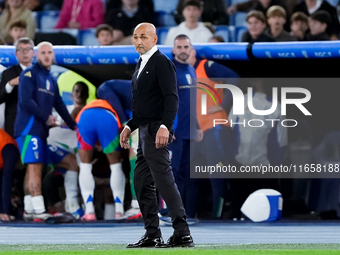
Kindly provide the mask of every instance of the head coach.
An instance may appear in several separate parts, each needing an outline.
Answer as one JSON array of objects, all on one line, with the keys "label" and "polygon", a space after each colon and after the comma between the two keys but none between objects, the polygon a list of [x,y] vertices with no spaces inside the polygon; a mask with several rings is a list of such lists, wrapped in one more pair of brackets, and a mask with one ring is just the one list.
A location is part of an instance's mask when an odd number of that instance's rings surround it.
[{"label": "head coach", "polygon": [[[146,233],[137,243],[127,244],[127,248],[150,247],[163,248],[181,246],[194,246],[186,220],[185,210],[177,187],[175,183],[170,163],[169,154],[167,144],[172,138],[172,126],[178,110],[178,96],[176,80],[176,70],[171,60],[158,50],[156,45],[157,41],[156,29],[154,25],[149,23],[141,23],[134,28],[133,41],[136,51],[141,54],[132,79],[133,109],[133,117],[127,123],[120,136],[120,143],[123,148],[129,148],[129,138],[132,131],[139,128],[139,145],[138,145],[136,166],[134,174],[134,183],[137,197],[144,221]],[[164,244],[159,226],[158,205],[155,186],[167,204],[173,224],[174,232],[167,242]]]}]

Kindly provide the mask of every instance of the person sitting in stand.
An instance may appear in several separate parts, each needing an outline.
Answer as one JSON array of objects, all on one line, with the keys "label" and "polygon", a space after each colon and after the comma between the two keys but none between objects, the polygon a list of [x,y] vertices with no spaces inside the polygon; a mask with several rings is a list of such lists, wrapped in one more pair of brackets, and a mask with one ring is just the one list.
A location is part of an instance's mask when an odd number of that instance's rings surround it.
[{"label": "person sitting in stand", "polygon": [[248,13],[247,16],[246,20],[248,24],[248,31],[245,32],[242,36],[241,42],[245,42],[253,43],[256,42],[275,42],[275,40],[270,36],[264,33],[266,26],[266,19],[263,13],[259,11],[253,10]]},{"label": "person sitting in stand", "polygon": [[330,36],[327,32],[327,28],[328,26],[331,22],[331,17],[328,12],[324,11],[321,10],[314,13],[310,16],[309,21],[310,32],[306,36],[306,40],[309,41],[316,41],[331,40]]},{"label": "person sitting in stand", "polygon": [[291,32],[290,34],[298,38],[298,40],[302,41],[305,40],[306,32],[307,32],[309,28],[308,21],[308,16],[302,12],[295,12],[291,17],[291,22],[290,29],[291,27]]},{"label": "person sitting in stand", "polygon": [[286,31],[284,30],[284,26],[286,23],[287,14],[284,8],[278,5],[274,5],[269,8],[266,15],[268,20],[269,28],[265,33],[270,36],[273,37],[274,40],[278,42],[285,41],[297,41],[297,38],[291,35]]}]

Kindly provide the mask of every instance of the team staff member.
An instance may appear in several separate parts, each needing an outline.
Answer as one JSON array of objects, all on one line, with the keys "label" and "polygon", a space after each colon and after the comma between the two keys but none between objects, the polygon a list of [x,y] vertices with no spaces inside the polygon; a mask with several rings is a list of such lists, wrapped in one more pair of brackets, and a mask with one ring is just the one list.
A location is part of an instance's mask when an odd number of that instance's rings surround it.
[{"label": "team staff member", "polygon": [[18,40],[15,44],[15,55],[19,63],[15,65],[10,67],[3,72],[0,85],[0,104],[6,102],[5,115],[5,123],[4,130],[10,135],[14,138],[14,124],[17,110],[18,92],[19,76],[23,70],[32,65],[32,59],[34,55],[34,44],[32,40],[27,37],[23,37]]},{"label": "team staff member", "polygon": [[12,184],[12,179],[15,165],[17,161],[18,157],[18,152],[17,145],[14,139],[2,129],[0,127],[0,221],[10,221],[11,192]]},{"label": "team staff member", "polygon": [[178,113],[175,121],[174,130],[175,138],[173,143],[169,145],[172,157],[172,167],[176,183],[180,192],[188,218],[195,218],[195,209],[192,200],[196,201],[197,191],[197,180],[193,179],[190,179],[190,165],[191,145],[193,141],[200,142],[203,138],[203,133],[198,124],[196,109],[196,71],[192,66],[188,64],[190,53],[193,49],[189,36],[181,34],[176,36],[172,50],[174,58],[172,61],[176,68],[177,83],[179,98],[179,104]]},{"label": "team staff member", "polygon": [[[206,93],[202,90],[197,88],[197,115],[199,124],[204,134],[203,140],[196,146],[191,147],[195,148],[193,161],[199,165],[215,165],[219,164],[228,165],[235,155],[236,140],[232,134],[229,124],[213,126],[214,119],[228,119],[227,113],[230,109],[232,104],[232,96],[230,91],[225,89],[214,89],[222,100],[222,104],[215,105],[214,101],[209,97],[207,97],[207,115],[201,115],[201,102],[202,94]],[[216,83],[223,83],[237,85],[239,76],[231,69],[218,63],[204,59],[196,59],[196,50],[192,49],[188,61],[196,70],[198,87],[207,88],[205,84],[213,88]],[[212,218],[220,218],[222,213],[227,184],[226,179],[216,178],[210,178],[212,193],[212,200],[213,204],[212,213]],[[193,197],[189,202],[194,209],[198,197]],[[216,150],[217,146],[220,149]],[[234,182],[234,179],[229,181]]]},{"label": "team staff member", "polygon": [[64,104],[60,95],[57,83],[50,72],[50,68],[53,63],[54,57],[54,53],[51,42],[41,42],[37,47],[37,58],[38,62],[32,67],[28,68],[21,73],[19,80],[18,99],[17,116],[15,122],[15,135],[20,151],[23,164],[28,164],[25,179],[27,179],[28,188],[31,195],[31,199],[25,199],[24,204],[31,204],[34,214],[34,218],[43,220],[51,216],[46,212],[43,198],[41,191],[41,179],[43,164],[49,163],[49,151],[46,140],[49,132],[49,128],[56,125],[56,118],[51,115],[53,106],[70,128],[74,129],[76,124],[69,114]]},{"label": "team staff member", "polygon": [[[132,132],[139,127],[139,142],[134,180],[136,193],[140,208],[143,216],[146,233],[138,242],[132,244],[128,244],[127,248],[149,247],[153,246],[158,247],[190,246],[194,245],[186,220],[186,216],[182,201],[173,176],[170,164],[168,146],[169,137],[178,108],[178,95],[176,85],[176,79],[175,68],[172,62],[163,54],[157,49],[156,44],[157,40],[156,29],[153,24],[147,23],[142,23],[136,26],[133,35],[133,42],[137,52],[141,55],[132,79],[133,107],[133,117],[127,123],[120,136],[120,142],[122,147],[129,148],[129,138]],[[168,207],[172,220],[174,233],[164,245],[159,227],[158,208],[155,186],[156,186],[166,203]]]}]

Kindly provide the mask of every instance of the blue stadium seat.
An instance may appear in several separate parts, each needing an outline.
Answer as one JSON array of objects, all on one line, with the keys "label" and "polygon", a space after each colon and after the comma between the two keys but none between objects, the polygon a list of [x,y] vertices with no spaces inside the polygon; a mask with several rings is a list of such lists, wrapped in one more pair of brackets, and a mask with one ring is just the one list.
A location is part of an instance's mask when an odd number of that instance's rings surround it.
[{"label": "blue stadium seat", "polygon": [[38,18],[40,25],[38,26],[41,30],[42,32],[50,30],[54,28],[58,21],[60,11],[41,11],[43,12],[39,12],[39,18]]},{"label": "blue stadium seat", "polygon": [[233,20],[233,24],[231,24],[237,27],[240,26],[247,26],[246,17],[247,17],[247,13],[242,12],[238,12],[234,14],[232,18]]},{"label": "blue stadium seat", "polygon": [[35,19],[36,23],[36,28],[39,29],[40,29],[39,14],[39,12],[31,12],[32,17]]},{"label": "blue stadium seat", "polygon": [[231,5],[232,5],[243,2],[247,1],[249,0],[231,0]]},{"label": "blue stadium seat", "polygon": [[176,10],[177,4],[178,1],[162,0],[153,0],[154,4],[154,8],[155,12],[161,11],[165,12],[170,13],[174,12]]},{"label": "blue stadium seat", "polygon": [[175,26],[177,25],[174,19],[174,15],[175,14],[162,11],[158,11],[160,12],[155,12],[155,16],[156,24],[157,27],[170,26]]},{"label": "blue stadium seat", "polygon": [[215,28],[215,35],[217,35],[221,36],[224,40],[226,42],[231,42],[232,40],[231,32],[229,28],[229,26],[223,25],[216,25]]},{"label": "blue stadium seat", "polygon": [[246,27],[242,26],[240,27],[236,27],[235,32],[235,38],[236,42],[241,42],[242,37],[243,33],[247,31],[249,29]]},{"label": "blue stadium seat", "polygon": [[79,33],[79,43],[80,45],[89,46],[98,46],[100,45],[95,35],[95,29],[88,29],[84,30],[81,30]]},{"label": "blue stadium seat", "polygon": [[157,31],[155,32],[157,32],[158,40],[157,44],[164,44],[166,39],[166,37],[168,33],[168,32],[171,27],[157,27]]},{"label": "blue stadium seat", "polygon": [[338,4],[339,0],[327,0],[327,2],[329,2],[333,7],[334,5],[334,7]]}]

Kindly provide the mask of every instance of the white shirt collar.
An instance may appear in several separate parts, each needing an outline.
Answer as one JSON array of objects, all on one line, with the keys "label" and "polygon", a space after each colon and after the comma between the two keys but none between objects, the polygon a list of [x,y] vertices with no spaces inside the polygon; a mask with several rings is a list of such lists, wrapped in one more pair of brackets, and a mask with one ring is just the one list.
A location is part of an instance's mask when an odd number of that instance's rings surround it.
[{"label": "white shirt collar", "polygon": [[21,67],[23,71],[27,68],[29,67],[24,65],[20,63],[19,64]]},{"label": "white shirt collar", "polygon": [[142,62],[147,62],[151,57],[158,49],[156,45],[154,46],[148,51],[142,55],[141,54]]},{"label": "white shirt collar", "polygon": [[316,0],[316,4],[312,9],[308,9],[309,14],[313,14],[314,12],[318,10],[322,3],[322,0]]}]

